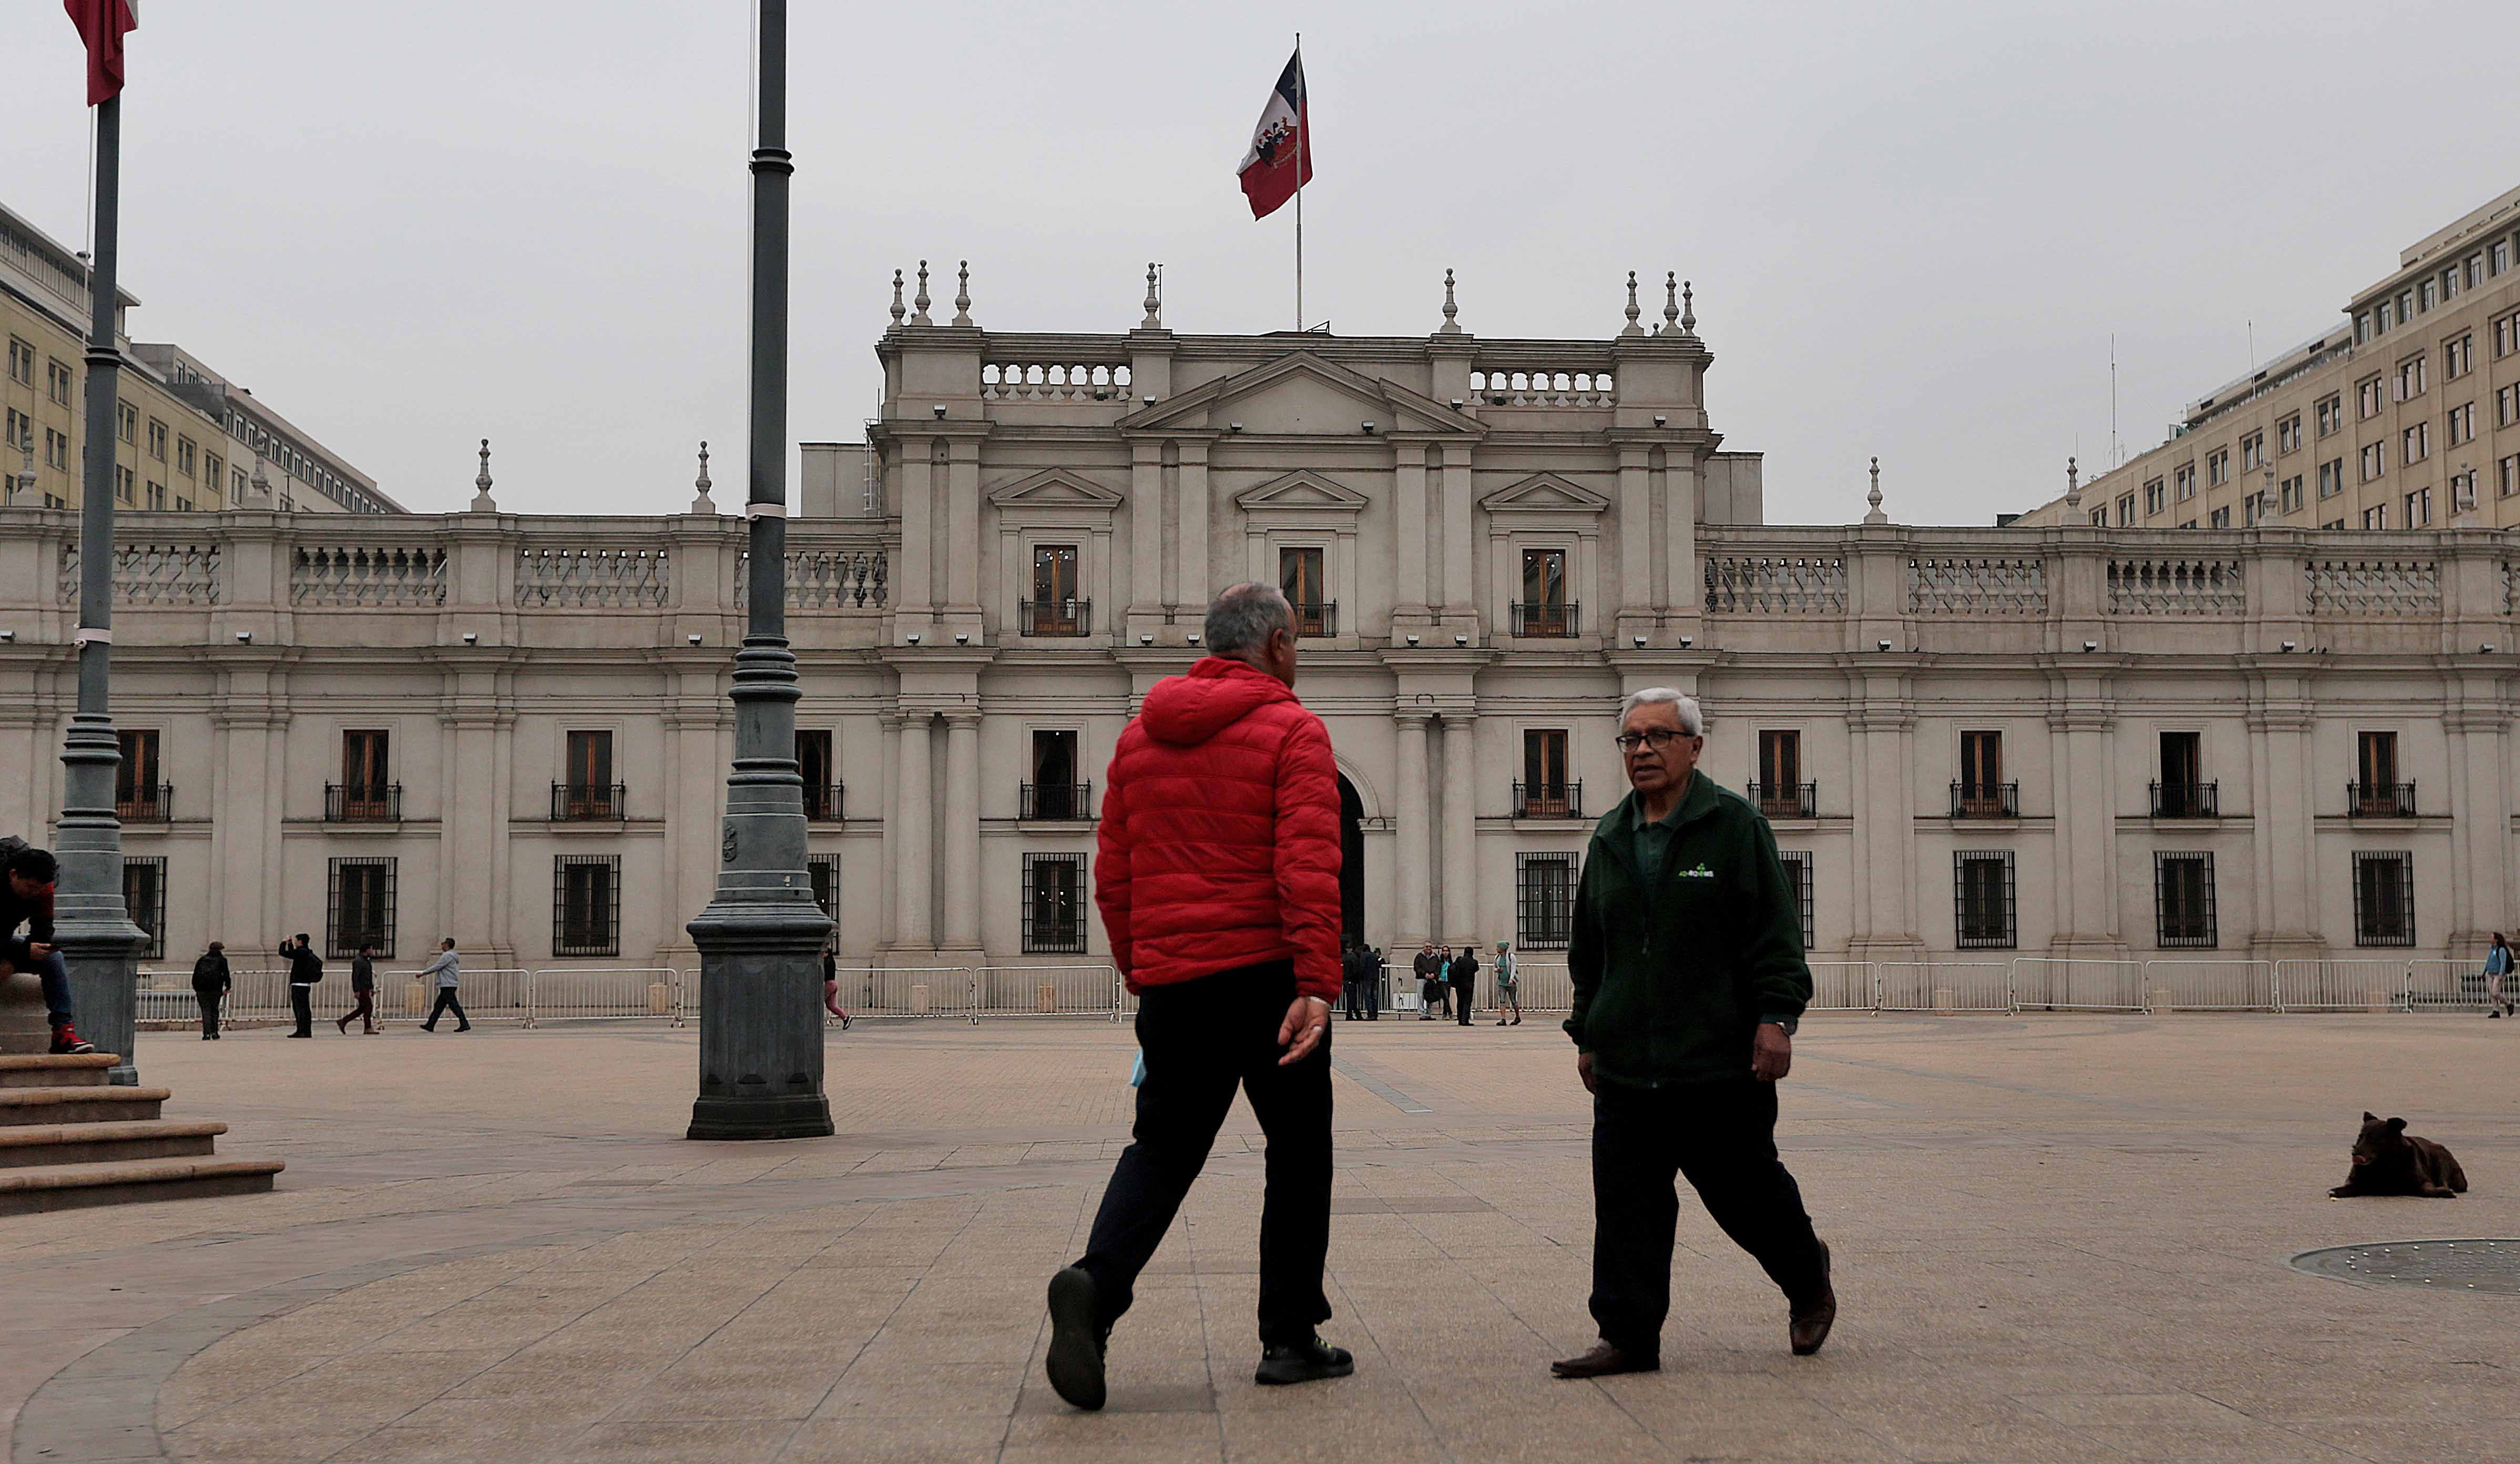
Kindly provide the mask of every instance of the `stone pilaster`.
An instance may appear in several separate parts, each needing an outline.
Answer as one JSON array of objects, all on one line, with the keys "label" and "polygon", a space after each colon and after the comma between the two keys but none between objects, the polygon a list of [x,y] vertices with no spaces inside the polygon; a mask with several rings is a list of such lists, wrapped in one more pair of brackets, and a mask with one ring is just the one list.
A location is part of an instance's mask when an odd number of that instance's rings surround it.
[{"label": "stone pilaster", "polygon": [[980,795],[979,709],[956,709],[945,712],[948,745],[945,803],[945,852],[943,884],[945,903],[943,947],[957,960],[981,965],[979,823]]},{"label": "stone pilaster", "polygon": [[1430,906],[1432,825],[1429,792],[1428,712],[1404,709],[1395,714],[1398,741],[1395,838],[1396,892],[1393,950],[1417,947],[1433,933]]},{"label": "stone pilaster", "polygon": [[1442,716],[1444,772],[1442,809],[1444,941],[1454,946],[1480,941],[1483,935],[1476,878],[1476,769],[1474,752],[1475,715],[1467,711],[1447,711]]}]

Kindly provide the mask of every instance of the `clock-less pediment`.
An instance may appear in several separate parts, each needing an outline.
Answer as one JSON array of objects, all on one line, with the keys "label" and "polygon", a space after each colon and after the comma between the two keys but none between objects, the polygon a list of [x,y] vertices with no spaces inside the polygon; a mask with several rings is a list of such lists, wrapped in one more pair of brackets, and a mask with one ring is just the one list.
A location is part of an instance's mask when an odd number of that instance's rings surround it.
[{"label": "clock-less pediment", "polygon": [[1266,480],[1236,495],[1235,502],[1246,512],[1272,510],[1311,510],[1353,514],[1366,508],[1369,500],[1363,495],[1326,476],[1304,469]]},{"label": "clock-less pediment", "polygon": [[1480,506],[1490,512],[1521,512],[1570,514],[1598,514],[1610,507],[1608,498],[1556,474],[1542,472],[1493,491],[1480,500]]},{"label": "clock-less pediment", "polygon": [[1126,416],[1117,425],[1126,432],[1188,428],[1225,433],[1238,423],[1245,434],[1283,435],[1359,435],[1364,422],[1374,422],[1376,434],[1437,434],[1475,436],[1483,431],[1471,418],[1388,381],[1364,375],[1307,352],[1294,352],[1263,365],[1206,384],[1180,396]]},{"label": "clock-less pediment", "polygon": [[987,492],[989,503],[1001,508],[1014,507],[1113,509],[1124,501],[1123,495],[1064,469],[1049,469],[1001,485]]}]

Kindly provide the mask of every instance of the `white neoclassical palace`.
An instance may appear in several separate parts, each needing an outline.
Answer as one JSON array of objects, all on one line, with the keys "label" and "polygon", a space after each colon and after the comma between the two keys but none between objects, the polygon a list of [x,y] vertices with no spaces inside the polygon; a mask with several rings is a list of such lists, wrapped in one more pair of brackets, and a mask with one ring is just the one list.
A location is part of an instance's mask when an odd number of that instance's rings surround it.
[{"label": "white neoclassical palace", "polygon": [[[1090,901],[1102,765],[1139,696],[1190,663],[1210,593],[1240,577],[1283,583],[1303,620],[1303,697],[1328,720],[1350,798],[1348,922],[1376,943],[1558,942],[1588,829],[1624,792],[1611,739],[1618,696],[1659,682],[1694,691],[1713,718],[1705,768],[1766,808],[1802,881],[1816,954],[1885,962],[1997,954],[2461,955],[2514,922],[2520,548],[2508,532],[1911,528],[1873,510],[1849,526],[1764,526],[1758,457],[1721,451],[1702,387],[1713,358],[1677,290],[1603,340],[1481,340],[1445,315],[1426,337],[1176,336],[1154,300],[1125,334],[1006,334],[930,316],[925,282],[879,340],[883,405],[864,447],[809,444],[788,570],[813,864],[848,961],[900,966],[1095,962],[1104,946]],[[451,934],[479,965],[693,965],[682,926],[710,896],[732,730],[726,692],[742,620],[742,522],[711,510],[654,519],[500,513],[485,478],[473,512],[431,518],[153,515],[124,526],[115,657],[132,903],[177,962],[213,937],[247,952],[304,929],[337,950],[373,937],[400,960]],[[67,513],[15,508],[0,523],[0,828],[40,827],[59,809],[61,738],[73,702],[74,524]]]}]

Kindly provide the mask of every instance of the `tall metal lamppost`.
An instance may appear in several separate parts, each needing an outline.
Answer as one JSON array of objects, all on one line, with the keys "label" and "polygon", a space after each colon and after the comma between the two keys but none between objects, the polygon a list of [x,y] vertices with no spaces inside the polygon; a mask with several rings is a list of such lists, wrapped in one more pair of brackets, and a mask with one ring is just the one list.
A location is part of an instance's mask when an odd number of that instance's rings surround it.
[{"label": "tall metal lamppost", "polygon": [[749,163],[753,181],[747,625],[730,692],[737,719],[735,759],[728,782],[719,874],[712,901],[687,928],[702,957],[698,1091],[688,1135],[692,1139],[775,1139],[831,1135],[834,1129],[823,1088],[824,1045],[818,954],[832,926],[813,898],[807,865],[802,781],[794,754],[795,705],[802,695],[786,632],[785,481],[790,153],[785,148],[787,0],[759,0],[758,139]]}]

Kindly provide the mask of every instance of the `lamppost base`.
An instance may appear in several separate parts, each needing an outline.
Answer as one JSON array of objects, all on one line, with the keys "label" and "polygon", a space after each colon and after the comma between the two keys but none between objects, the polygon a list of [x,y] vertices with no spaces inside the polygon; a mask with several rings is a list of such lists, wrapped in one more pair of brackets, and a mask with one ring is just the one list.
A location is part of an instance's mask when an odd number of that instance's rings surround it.
[{"label": "lamppost base", "polygon": [[697,1097],[687,1138],[694,1140],[777,1140],[832,1136],[835,1131],[828,1100],[824,1095],[736,1095]]}]

